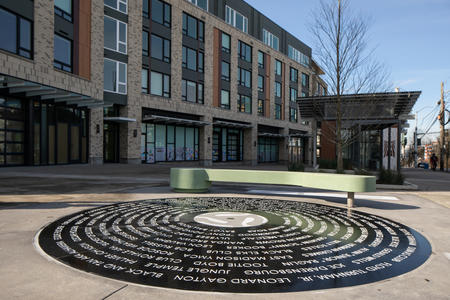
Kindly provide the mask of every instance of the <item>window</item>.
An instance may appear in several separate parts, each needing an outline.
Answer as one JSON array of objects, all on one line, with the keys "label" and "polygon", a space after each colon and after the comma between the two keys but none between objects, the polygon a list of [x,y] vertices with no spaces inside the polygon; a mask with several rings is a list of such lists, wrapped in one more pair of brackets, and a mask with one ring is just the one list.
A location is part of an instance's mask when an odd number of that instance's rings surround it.
[{"label": "window", "polygon": [[170,40],[168,40],[153,34],[151,34],[151,57],[165,62],[170,63]]},{"label": "window", "polygon": [[31,22],[27,20],[0,8],[0,49],[2,49],[27,58],[32,58],[32,29]]},{"label": "window", "polygon": [[290,80],[293,82],[298,82],[298,70],[294,68],[291,67],[290,70]]},{"label": "window", "polygon": [[60,16],[67,20],[68,21],[72,22],[72,0],[55,0],[54,2],[55,8],[54,6],[55,12],[55,14]]},{"label": "window", "polygon": [[251,88],[251,72],[242,68],[238,67],[238,84],[246,87]]},{"label": "window", "polygon": [[239,94],[238,97],[238,111],[251,114],[251,98],[247,96]]},{"label": "window", "polygon": [[221,79],[223,80],[230,81],[230,64],[228,62],[222,61],[221,72]]},{"label": "window", "polygon": [[264,76],[258,75],[258,91],[260,92],[264,92]]},{"label": "window", "polygon": [[162,1],[158,0],[151,0],[151,10],[152,20],[157,23],[161,24],[167,27],[171,27],[171,6],[168,4]]},{"label": "window", "polygon": [[264,53],[260,51],[258,51],[258,67],[260,68],[264,68],[265,66]]},{"label": "window", "polygon": [[258,115],[264,116],[264,111],[265,101],[262,99],[258,99]]},{"label": "window", "polygon": [[142,41],[142,48],[143,50],[142,55],[147,56],[149,56],[149,34],[148,32],[144,30],[143,32]]},{"label": "window", "polygon": [[275,119],[280,120],[281,120],[281,111],[282,105],[280,104],[275,104]]},{"label": "window", "polygon": [[239,41],[238,46],[238,57],[246,61],[251,63],[252,61],[252,47],[245,43],[241,41]]},{"label": "window", "polygon": [[304,92],[301,93],[302,97],[308,97],[308,93]]},{"label": "window", "polygon": [[275,81],[275,96],[281,98],[282,96],[282,86],[280,82]]},{"label": "window", "polygon": [[226,90],[221,90],[221,101],[220,105],[221,107],[226,109],[230,109],[230,92]]},{"label": "window", "polygon": [[104,4],[114,9],[122,12],[126,14],[127,12],[127,0],[104,0]]},{"label": "window", "polygon": [[149,1],[151,0],[143,0],[143,17],[148,18],[149,18]]},{"label": "window", "polygon": [[222,46],[222,51],[228,53],[230,53],[231,45],[231,39],[230,35],[227,34],[222,32],[222,36],[221,40]]},{"label": "window", "polygon": [[204,72],[204,53],[190,48],[186,47],[183,46],[182,53],[182,66],[185,68],[195,71],[200,72]]},{"label": "window", "polygon": [[302,87],[303,87],[308,89],[309,87],[309,75],[302,73]]},{"label": "window", "polygon": [[297,99],[298,91],[296,89],[292,88],[290,88],[290,101],[294,101],[294,103]]},{"label": "window", "polygon": [[296,108],[292,108],[291,106],[290,111],[290,121],[292,122],[296,122],[298,121],[297,116],[297,110]]},{"label": "window", "polygon": [[147,94],[149,93],[148,84],[148,71],[147,69],[143,69],[141,75],[141,79],[142,93],[146,93]]},{"label": "window", "polygon": [[104,58],[104,90],[110,92],[122,94],[127,94],[127,65],[124,63]]},{"label": "window", "polygon": [[125,54],[127,53],[127,24],[107,16],[104,16],[104,47],[110,50],[116,51]]},{"label": "window", "polygon": [[208,0],[188,0],[188,1],[201,8],[207,11],[208,11]]},{"label": "window", "polygon": [[198,83],[187,80],[182,80],[182,100],[190,102],[203,104],[204,102],[204,98],[203,85],[202,83]]},{"label": "window", "polygon": [[237,28],[246,33],[248,33],[248,19],[244,16],[235,10],[226,5],[225,8],[226,9],[225,14],[225,21],[229,24]]},{"label": "window", "polygon": [[310,63],[310,58],[306,55],[301,52],[290,45],[288,45],[288,57],[307,67],[309,67]]},{"label": "window", "polygon": [[183,34],[190,37],[194,39],[197,39],[201,41],[204,41],[204,22],[199,20],[196,18],[189,15],[185,13],[183,13]]},{"label": "window", "polygon": [[163,97],[170,98],[170,75],[160,73],[152,71],[150,73],[150,94]]},{"label": "window", "polygon": [[281,76],[282,74],[282,62],[278,60],[276,60],[275,69],[275,75],[277,75]]},{"label": "window", "polygon": [[72,41],[55,34],[54,37],[54,67],[68,72],[72,72]]},{"label": "window", "polygon": [[279,38],[270,32],[265,29],[263,29],[263,42],[267,45],[271,47],[276,50],[279,50]]}]

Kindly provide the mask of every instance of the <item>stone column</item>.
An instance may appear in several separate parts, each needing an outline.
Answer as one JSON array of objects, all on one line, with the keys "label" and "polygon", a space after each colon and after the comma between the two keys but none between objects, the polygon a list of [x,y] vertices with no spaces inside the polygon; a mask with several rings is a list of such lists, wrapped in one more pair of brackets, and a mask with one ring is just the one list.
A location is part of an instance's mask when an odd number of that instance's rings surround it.
[{"label": "stone column", "polygon": [[212,122],[213,120],[211,114],[206,116],[202,117],[202,121],[210,122],[210,124],[199,128],[199,159],[200,165],[205,166],[203,167],[208,167],[212,166],[212,153],[213,127]]},{"label": "stone column", "polygon": [[244,142],[243,149],[244,154],[243,157],[243,162],[245,165],[256,166],[258,161],[257,158],[257,142],[258,140],[257,123],[256,122],[252,123],[253,127],[252,128],[244,129],[244,133],[243,142]]},{"label": "stone column", "polygon": [[103,164],[103,108],[101,107],[99,108],[94,108],[89,110],[89,164],[94,165]]}]

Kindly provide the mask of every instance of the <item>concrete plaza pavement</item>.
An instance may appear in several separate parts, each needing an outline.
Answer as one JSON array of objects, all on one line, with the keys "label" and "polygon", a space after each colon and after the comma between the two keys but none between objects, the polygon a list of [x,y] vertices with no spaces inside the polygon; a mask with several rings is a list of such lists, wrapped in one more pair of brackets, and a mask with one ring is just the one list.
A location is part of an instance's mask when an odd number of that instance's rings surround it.
[{"label": "concrete plaza pavement", "polygon": [[[404,170],[407,180],[419,186],[419,191],[378,191],[370,196],[395,196],[397,200],[386,198],[374,200],[357,200],[355,209],[394,220],[411,227],[426,237],[432,246],[432,255],[421,267],[400,276],[369,284],[350,287],[304,292],[262,295],[200,292],[140,286],[79,271],[55,262],[39,252],[33,243],[36,233],[51,222],[63,216],[86,209],[119,202],[174,196],[168,185],[170,164],[152,166],[106,165],[96,168],[87,165],[46,167],[25,167],[0,169],[0,299],[204,299],[299,299],[348,299],[352,298],[373,299],[450,299],[450,205],[450,174],[426,170],[408,169]],[[310,202],[341,207],[345,207],[346,199],[335,195],[323,195],[323,191],[281,186],[214,184],[209,195],[223,195],[281,199]],[[262,165],[257,168],[284,170],[284,165]],[[230,167],[247,168],[238,164]]]}]

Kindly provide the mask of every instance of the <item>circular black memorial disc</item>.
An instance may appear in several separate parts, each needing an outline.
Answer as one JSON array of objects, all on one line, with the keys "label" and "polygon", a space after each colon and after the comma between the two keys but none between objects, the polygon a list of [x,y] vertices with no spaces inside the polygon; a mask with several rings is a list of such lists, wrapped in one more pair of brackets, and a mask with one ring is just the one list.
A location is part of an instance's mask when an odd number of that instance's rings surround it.
[{"label": "circular black memorial disc", "polygon": [[191,197],[140,201],[110,205],[88,210],[64,217],[44,228],[38,236],[39,246],[49,255],[62,262],[75,268],[107,277],[145,285],[199,291],[253,293],[290,292],[350,286],[373,282],[396,276],[412,270],[424,263],[431,253],[430,244],[422,235],[410,228],[398,223],[378,216],[336,207],[301,202],[253,198]]}]

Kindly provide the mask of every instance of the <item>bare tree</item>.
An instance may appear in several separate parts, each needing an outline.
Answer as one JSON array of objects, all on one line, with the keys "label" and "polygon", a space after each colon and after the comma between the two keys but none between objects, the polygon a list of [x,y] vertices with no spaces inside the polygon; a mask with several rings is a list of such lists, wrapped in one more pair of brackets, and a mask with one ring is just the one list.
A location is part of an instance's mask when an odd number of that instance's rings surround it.
[{"label": "bare tree", "polygon": [[325,72],[324,79],[328,86],[329,93],[336,95],[336,127],[330,130],[336,134],[331,140],[336,143],[337,161],[337,171],[343,171],[343,147],[353,142],[355,136],[343,131],[343,111],[350,109],[350,105],[343,107],[341,96],[345,94],[367,93],[376,91],[380,92],[389,90],[389,73],[384,65],[373,59],[374,49],[368,49],[368,33],[369,23],[366,19],[350,10],[349,0],[331,0],[327,1],[321,0],[318,10],[313,12],[313,20],[310,26],[310,30],[316,41],[315,54],[318,63]]}]

